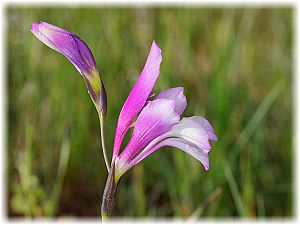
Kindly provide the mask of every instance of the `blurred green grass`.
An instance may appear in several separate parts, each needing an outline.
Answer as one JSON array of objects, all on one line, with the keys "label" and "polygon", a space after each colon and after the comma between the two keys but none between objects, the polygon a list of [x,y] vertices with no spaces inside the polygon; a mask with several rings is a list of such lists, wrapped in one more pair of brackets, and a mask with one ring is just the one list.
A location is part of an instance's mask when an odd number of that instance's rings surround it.
[{"label": "blurred green grass", "polygon": [[[64,57],[45,46],[30,33],[31,22],[43,20],[72,31],[80,36],[90,47],[95,57],[108,94],[108,112],[107,121],[108,147],[112,150],[115,127],[118,115],[145,62],[152,40],[156,40],[162,49],[163,57],[160,76],[154,88],[154,92],[177,86],[184,86],[189,105],[183,116],[203,115],[211,122],[219,139],[213,146],[213,150],[210,154],[210,169],[207,173],[196,160],[176,149],[164,148],[145,160],[122,178],[115,212],[115,216],[144,217],[181,217],[193,219],[200,217],[294,217],[294,157],[292,140],[292,89],[293,17],[294,11],[291,7],[209,8],[193,7],[156,7],[122,8],[105,6],[99,7],[75,7],[63,8],[9,5],[6,9],[6,27],[8,94],[8,138],[7,177],[8,191],[7,196],[8,216],[98,217],[102,193],[106,179],[106,170],[100,147],[99,126],[96,110],[89,98],[84,82],[71,64]],[[70,158],[65,160],[69,152]]]}]

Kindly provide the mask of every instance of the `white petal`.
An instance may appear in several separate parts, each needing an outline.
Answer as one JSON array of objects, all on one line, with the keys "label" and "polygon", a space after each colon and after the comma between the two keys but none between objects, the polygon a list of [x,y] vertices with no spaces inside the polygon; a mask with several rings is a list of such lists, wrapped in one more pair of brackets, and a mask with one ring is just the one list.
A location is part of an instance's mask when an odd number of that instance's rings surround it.
[{"label": "white petal", "polygon": [[209,159],[208,154],[205,150],[200,148],[192,143],[180,138],[168,138],[161,141],[153,147],[149,148],[147,147],[131,162],[129,167],[128,165],[128,169],[132,167],[137,164],[145,158],[160,148],[167,146],[175,147],[185,152],[193,157],[202,163],[206,171],[207,170],[209,169]]},{"label": "white petal", "polygon": [[192,143],[200,148],[206,150],[204,151],[208,152],[212,149],[211,148],[209,141],[209,136],[205,128],[201,125],[192,119],[190,118],[184,118],[179,122],[181,123],[176,124],[168,134],[169,137],[178,137]]},{"label": "white petal", "polygon": [[199,116],[194,116],[189,118],[191,119],[198,123],[199,124],[207,131],[209,139],[213,141],[218,141],[218,139],[214,132],[213,128],[209,122],[209,121],[204,118],[205,117]]},{"label": "white petal", "polygon": [[207,170],[209,169],[209,160],[208,153],[203,150],[204,149],[198,148],[196,147],[187,141],[184,140],[180,138],[168,138],[159,143],[158,145],[163,146],[172,146],[177,148],[185,152],[193,157],[202,163],[206,171]]}]

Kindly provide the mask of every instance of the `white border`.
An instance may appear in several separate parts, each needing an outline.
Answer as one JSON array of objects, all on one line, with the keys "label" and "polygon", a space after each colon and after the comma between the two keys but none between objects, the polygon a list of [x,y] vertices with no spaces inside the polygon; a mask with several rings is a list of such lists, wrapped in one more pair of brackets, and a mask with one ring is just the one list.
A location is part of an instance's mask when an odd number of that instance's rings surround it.
[{"label": "white border", "polygon": [[293,148],[295,156],[293,162],[295,166],[293,173],[294,181],[294,189],[293,189],[295,197],[294,208],[295,206],[294,213],[298,221],[299,219],[300,212],[299,205],[300,200],[299,189],[300,174],[299,158],[300,154],[299,153],[300,135],[299,131],[300,125],[299,115],[300,111],[300,107],[299,100],[300,92],[299,87],[300,89],[299,81],[300,83],[299,72],[299,59],[300,61],[299,53],[299,49],[300,45],[299,44],[300,31],[299,24],[300,26],[300,21],[299,2],[296,6],[294,22],[295,35],[293,40],[295,45],[293,49],[293,60],[294,64],[293,79],[295,79],[294,89],[293,94],[294,112],[295,123],[293,127]]},{"label": "white border", "polygon": [[1,220],[6,217],[7,213],[6,212],[6,205],[5,207],[6,199],[6,194],[5,189],[6,185],[5,178],[6,163],[7,143],[6,138],[7,140],[7,123],[4,121],[7,121],[6,110],[7,112],[6,95],[7,91],[6,86],[6,74],[5,67],[6,63],[5,58],[5,51],[6,51],[4,42],[5,42],[4,38],[5,34],[5,25],[4,10],[2,6],[1,8],[0,23],[1,32],[0,39],[1,50],[0,55],[0,60],[1,64],[0,69],[1,73],[0,78],[0,144],[1,148],[0,157],[0,163],[1,167],[0,174],[0,189],[1,187],[0,196],[1,205],[0,216]]},{"label": "white border", "polygon": [[206,6],[231,7],[236,6],[245,6],[249,7],[262,6],[289,6],[298,4],[296,0],[285,0],[287,1],[279,0],[272,0],[274,1],[266,0],[253,0],[249,1],[245,0],[227,0],[229,1],[221,0],[201,0],[203,1],[195,0],[187,0],[189,1],[180,0],[128,0],[93,0],[94,1],[89,0],[83,1],[85,0],[56,0],[48,1],[50,0],[36,1],[33,0],[29,1],[20,1],[13,0],[9,1],[5,0],[0,3],[4,5],[7,4],[14,4],[28,6],[28,5],[35,6],[33,5],[42,6],[40,5],[49,6],[68,6],[72,7],[83,6],[103,5],[114,6],[112,5],[119,6],[146,6],[150,5],[167,6],[201,6],[205,7]]}]

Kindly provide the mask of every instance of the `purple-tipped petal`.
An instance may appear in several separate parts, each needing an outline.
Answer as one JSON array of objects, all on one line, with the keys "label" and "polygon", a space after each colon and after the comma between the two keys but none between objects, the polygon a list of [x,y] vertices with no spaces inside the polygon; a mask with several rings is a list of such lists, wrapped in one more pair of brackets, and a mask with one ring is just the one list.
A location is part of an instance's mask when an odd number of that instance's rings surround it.
[{"label": "purple-tipped petal", "polygon": [[89,93],[97,109],[98,113],[106,115],[106,95],[103,83],[100,79],[99,73],[96,64],[95,60],[89,48],[84,41],[81,40],[78,36],[71,32],[55,26],[51,24],[45,22],[41,22],[38,24],[33,22],[32,25],[31,32],[41,41],[49,47],[59,52],[65,56],[75,67],[79,71],[83,78],[86,84]]},{"label": "purple-tipped petal", "polygon": [[124,161],[129,162],[137,153],[154,139],[159,136],[171,130],[173,126],[179,122],[180,116],[174,111],[175,104],[174,100],[158,99],[149,103],[144,107],[136,121],[132,136],[128,144],[119,157]]},{"label": "purple-tipped petal", "polygon": [[40,22],[40,24],[32,23],[32,27],[31,32],[41,41],[49,47],[61,53],[67,57],[72,63],[80,73],[89,73],[92,69],[96,70],[96,63],[92,54],[88,47],[78,36],[73,33],[45,22]]},{"label": "purple-tipped petal", "polygon": [[185,109],[187,105],[186,96],[185,98],[184,92],[184,88],[182,87],[176,87],[174,88],[173,88],[161,91],[157,97],[155,98],[158,99],[167,99],[174,100],[176,101],[175,110],[179,115],[181,115]]},{"label": "purple-tipped petal", "polygon": [[123,106],[121,111],[119,117],[117,125],[115,137],[114,144],[113,156],[115,157],[119,154],[119,150],[123,139],[133,119],[141,110],[144,106],[159,75],[160,66],[162,59],[161,50],[157,44],[153,41],[146,63],[143,69],[141,74]]}]

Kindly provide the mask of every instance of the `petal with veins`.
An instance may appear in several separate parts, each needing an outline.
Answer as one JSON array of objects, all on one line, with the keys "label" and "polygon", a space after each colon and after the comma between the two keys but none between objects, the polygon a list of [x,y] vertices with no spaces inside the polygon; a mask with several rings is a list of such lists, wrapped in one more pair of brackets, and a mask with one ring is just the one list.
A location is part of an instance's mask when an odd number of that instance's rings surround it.
[{"label": "petal with veins", "polygon": [[164,135],[160,136],[162,137],[158,137],[145,147],[143,151],[138,154],[131,162],[127,162],[121,158],[117,158],[116,165],[118,177],[121,177],[124,173],[150,155],[154,152],[163,147],[168,146],[175,147],[185,152],[193,157],[202,163],[206,171],[207,170],[209,169],[209,161],[208,152],[203,149],[202,149],[190,142],[181,138],[169,138],[163,139]]},{"label": "petal with veins", "polygon": [[175,105],[175,100],[157,99],[149,103],[144,107],[136,121],[134,129],[130,140],[128,144],[119,157],[128,162],[143,148],[148,144],[154,139],[159,136],[171,130],[173,126],[179,122],[180,117],[174,109]]},{"label": "petal with veins", "polygon": [[217,138],[210,124],[207,120],[202,117],[198,116],[193,116],[195,117],[184,118],[178,123],[174,125],[170,131],[162,134],[154,139],[137,155],[129,162],[126,162],[122,160],[120,162],[121,167],[119,166],[122,173],[126,171],[152,153],[161,147],[166,146],[172,146],[177,147],[181,149],[194,157],[202,163],[207,171],[208,167],[208,153],[211,149],[209,139],[216,140]]},{"label": "petal with veins", "polygon": [[134,117],[141,111],[145,104],[149,95],[150,94],[155,83],[159,75],[160,67],[162,60],[161,50],[157,44],[153,41],[147,60],[141,74],[123,106],[118,119],[115,137],[114,144],[113,156],[115,157],[118,155],[121,144],[124,137],[128,129],[128,127],[131,123]]}]

